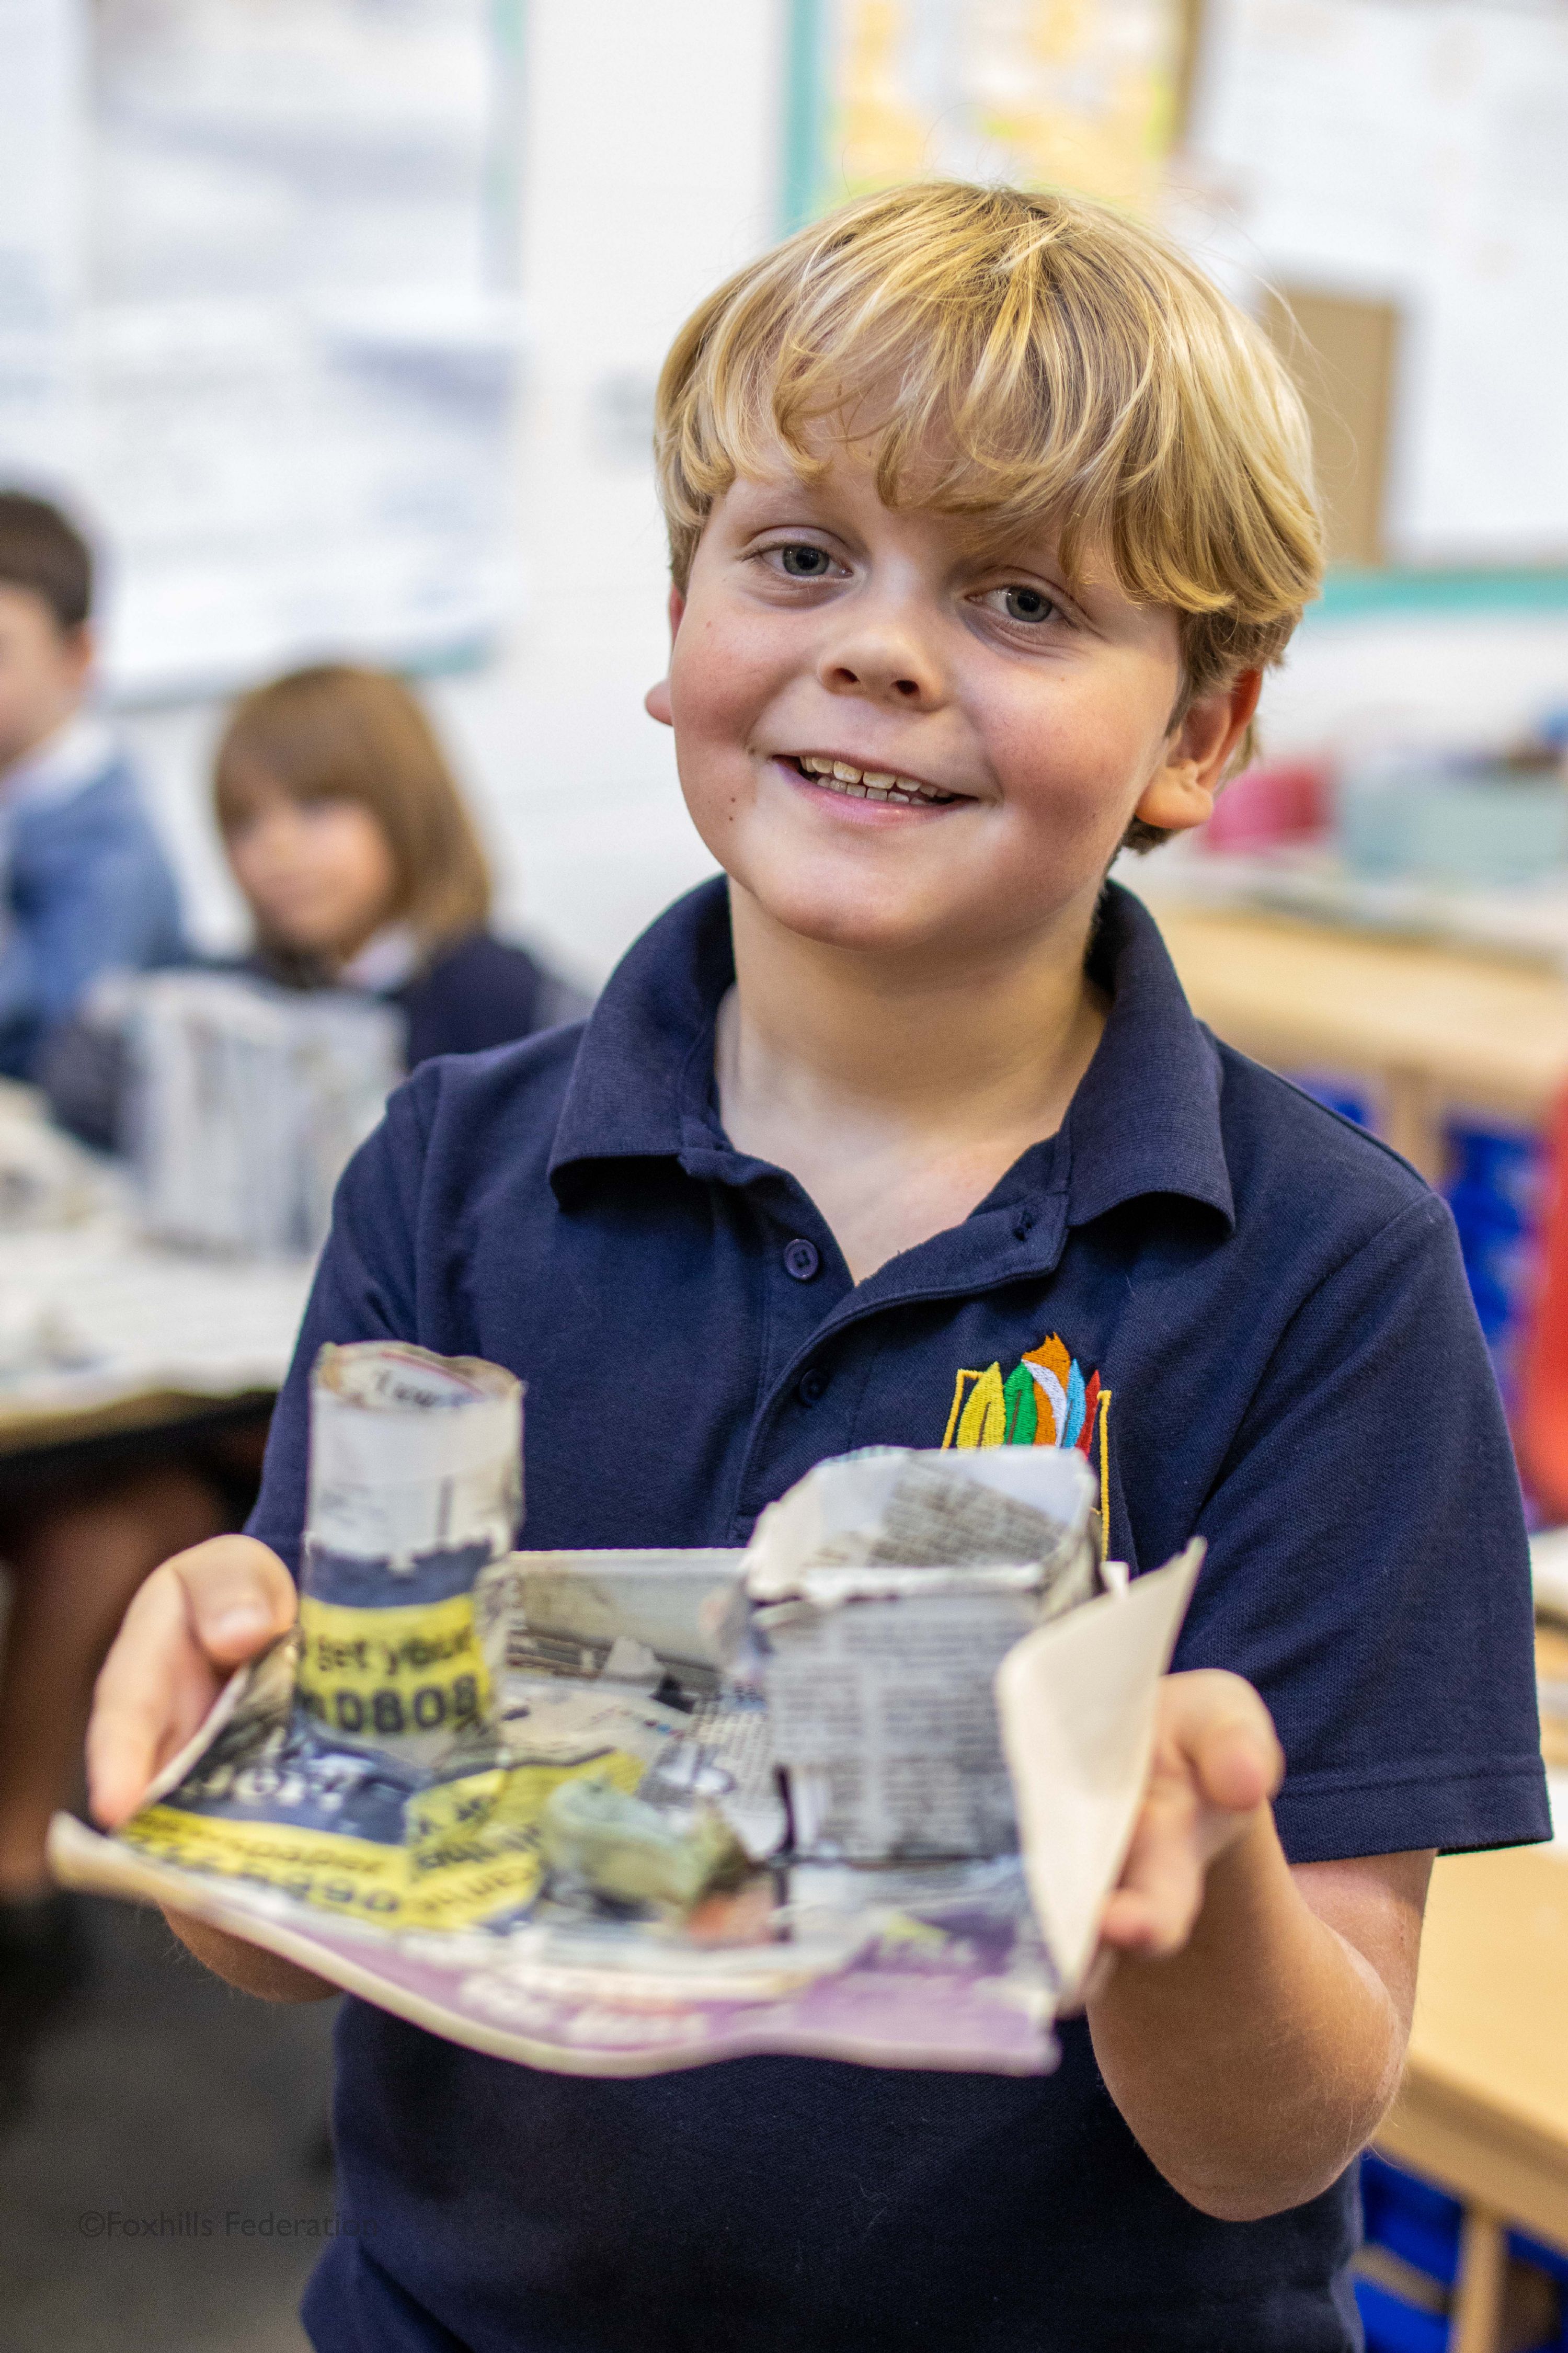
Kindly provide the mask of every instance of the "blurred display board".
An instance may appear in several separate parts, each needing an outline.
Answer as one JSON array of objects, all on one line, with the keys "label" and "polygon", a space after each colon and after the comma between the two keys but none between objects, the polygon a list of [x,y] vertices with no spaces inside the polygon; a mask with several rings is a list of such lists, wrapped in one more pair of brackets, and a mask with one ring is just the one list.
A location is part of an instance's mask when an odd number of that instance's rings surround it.
[{"label": "blurred display board", "polygon": [[1260,282],[1289,287],[1309,346],[1303,378],[1310,401],[1361,426],[1361,479],[1342,488],[1342,554],[1422,566],[1561,563],[1568,558],[1568,441],[1561,423],[1568,345],[1568,15],[1561,0],[1208,0],[1192,105],[1191,139],[1246,237]]},{"label": "blurred display board", "polygon": [[79,295],[83,120],[79,100],[85,70],[85,16],[79,8],[35,0],[0,0],[0,468],[17,458],[28,470],[58,475],[76,447],[76,375],[71,364],[71,335]]},{"label": "blurred display board", "polygon": [[493,630],[504,596],[502,513],[518,338],[509,276],[512,23],[488,0],[0,0],[0,475],[76,497],[111,557],[107,666],[111,690],[132,699],[223,686],[301,655],[331,650],[415,663],[472,649]]},{"label": "blurred display board", "polygon": [[931,172],[1069,185],[1163,216],[1229,289],[1260,312],[1290,355],[1312,415],[1334,556],[1353,570],[1328,606],[1344,610],[1491,606],[1500,582],[1520,607],[1560,606],[1568,551],[1568,438],[1559,424],[1568,352],[1568,0],[790,0],[784,214],[791,227],[859,190]]},{"label": "blurred display board", "polygon": [[1061,184],[1144,210],[1153,203],[1173,132],[1184,75],[1186,0],[796,0],[792,26],[791,115],[786,203],[793,225],[851,195],[925,174]]},{"label": "blurred display board", "polygon": [[1267,330],[1292,369],[1307,407],[1329,554],[1332,561],[1375,566],[1384,561],[1384,522],[1401,317],[1393,304],[1280,283],[1265,296],[1262,314]]}]

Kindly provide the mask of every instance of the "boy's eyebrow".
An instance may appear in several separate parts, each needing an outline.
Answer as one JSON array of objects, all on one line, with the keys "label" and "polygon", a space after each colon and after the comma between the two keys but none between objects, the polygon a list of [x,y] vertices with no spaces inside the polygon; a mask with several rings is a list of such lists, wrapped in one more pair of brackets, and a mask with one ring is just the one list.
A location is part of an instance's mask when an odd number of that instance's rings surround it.
[{"label": "boy's eyebrow", "polygon": [[952,516],[961,552],[970,560],[1056,571],[1070,587],[1078,585],[1063,562],[1061,549],[1066,529],[1060,517],[1043,513],[1034,520],[1024,520],[1014,514],[993,518],[980,512]]},{"label": "boy's eyebrow", "polygon": [[[984,515],[957,515],[944,512],[944,519],[954,526],[957,552],[965,560],[1050,568],[1072,584],[1058,554],[1062,532],[1058,524],[1043,516],[1037,525],[1028,525],[1013,517],[992,524]],[[735,486],[761,498],[800,499],[804,504],[827,510],[834,504],[830,477],[780,472],[774,476],[737,475]]]},{"label": "boy's eyebrow", "polygon": [[1014,528],[990,533],[982,530],[967,535],[961,543],[963,554],[972,561],[1002,566],[1016,565],[1022,569],[1050,571],[1059,575],[1069,586],[1073,585],[1059,554],[1059,534],[1045,526],[1037,534],[1024,533]]},{"label": "boy's eyebrow", "polygon": [[795,499],[819,505],[832,503],[826,495],[826,484],[824,479],[781,471],[768,476],[737,475],[734,487],[762,500]]}]

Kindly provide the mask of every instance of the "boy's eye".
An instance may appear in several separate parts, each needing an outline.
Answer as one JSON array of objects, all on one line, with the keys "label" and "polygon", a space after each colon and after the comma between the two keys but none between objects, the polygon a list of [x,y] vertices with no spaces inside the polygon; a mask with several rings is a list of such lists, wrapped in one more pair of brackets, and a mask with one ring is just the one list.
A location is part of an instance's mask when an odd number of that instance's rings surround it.
[{"label": "boy's eye", "polygon": [[788,576],[804,579],[818,579],[826,577],[832,567],[832,558],[825,549],[806,543],[791,543],[775,550],[783,572]]},{"label": "boy's eye", "polygon": [[1040,624],[1055,617],[1060,608],[1044,590],[1026,586],[1012,586],[999,592],[1005,615],[1011,620],[1029,624]]}]

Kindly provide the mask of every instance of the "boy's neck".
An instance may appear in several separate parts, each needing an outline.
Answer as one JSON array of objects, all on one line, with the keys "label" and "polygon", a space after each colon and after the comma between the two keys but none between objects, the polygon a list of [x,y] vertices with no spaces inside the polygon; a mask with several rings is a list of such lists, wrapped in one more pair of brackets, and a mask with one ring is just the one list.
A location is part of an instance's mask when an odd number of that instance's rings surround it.
[{"label": "boy's neck", "polygon": [[838,1239],[858,1282],[890,1256],[963,1219],[1027,1146],[1057,1132],[1104,1026],[1104,1001],[1083,970],[1093,904],[1066,908],[1047,933],[954,955],[888,957],[837,949],[785,931],[745,891],[731,884],[737,986],[721,1011],[716,1060],[722,1116],[735,1147],[789,1169],[802,1182]]}]

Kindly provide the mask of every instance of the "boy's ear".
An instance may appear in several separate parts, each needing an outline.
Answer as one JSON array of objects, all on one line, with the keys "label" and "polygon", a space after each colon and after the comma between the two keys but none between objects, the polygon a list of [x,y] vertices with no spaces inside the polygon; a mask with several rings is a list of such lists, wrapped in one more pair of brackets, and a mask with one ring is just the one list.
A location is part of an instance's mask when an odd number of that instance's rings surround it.
[{"label": "boy's ear", "polygon": [[1167,741],[1163,762],[1139,798],[1133,815],[1163,831],[1187,830],[1205,822],[1212,815],[1215,795],[1228,763],[1256,712],[1263,681],[1259,670],[1243,670],[1232,683],[1194,700]]},{"label": "boy's ear", "polygon": [[[673,725],[668,676],[649,689],[645,698],[645,708],[650,716],[661,723]],[[679,629],[685,607],[685,598],[680,589],[671,586],[668,608],[672,644]]]}]

